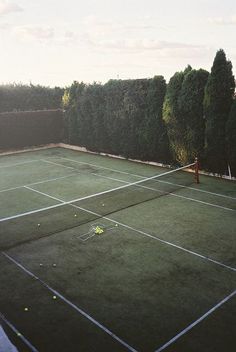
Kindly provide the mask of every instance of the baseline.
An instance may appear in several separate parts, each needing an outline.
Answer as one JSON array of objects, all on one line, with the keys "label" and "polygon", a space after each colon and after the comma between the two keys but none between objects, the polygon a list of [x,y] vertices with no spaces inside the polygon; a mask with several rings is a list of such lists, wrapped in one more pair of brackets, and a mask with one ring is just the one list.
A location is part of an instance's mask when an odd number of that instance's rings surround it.
[{"label": "baseline", "polygon": [[0,165],[0,168],[5,168],[17,166],[26,164],[31,163],[37,162],[41,160],[39,159],[34,159],[36,160],[31,160],[20,163],[18,163],[7,165]]}]

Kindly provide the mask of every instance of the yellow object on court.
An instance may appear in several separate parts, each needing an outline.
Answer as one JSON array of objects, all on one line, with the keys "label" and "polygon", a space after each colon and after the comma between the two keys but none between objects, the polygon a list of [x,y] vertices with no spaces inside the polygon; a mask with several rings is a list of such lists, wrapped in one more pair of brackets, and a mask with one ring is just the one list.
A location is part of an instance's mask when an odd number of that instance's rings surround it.
[{"label": "yellow object on court", "polygon": [[103,233],[105,231],[103,229],[98,226],[96,226],[95,230],[95,234],[99,235]]}]

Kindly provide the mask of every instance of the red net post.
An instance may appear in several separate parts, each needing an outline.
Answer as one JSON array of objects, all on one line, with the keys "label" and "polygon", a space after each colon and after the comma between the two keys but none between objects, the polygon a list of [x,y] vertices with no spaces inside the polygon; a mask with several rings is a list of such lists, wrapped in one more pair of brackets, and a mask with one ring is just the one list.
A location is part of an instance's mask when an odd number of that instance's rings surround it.
[{"label": "red net post", "polygon": [[199,167],[200,167],[198,158],[196,156],[195,161],[194,169],[195,173],[195,181],[198,185],[200,183],[199,178]]}]

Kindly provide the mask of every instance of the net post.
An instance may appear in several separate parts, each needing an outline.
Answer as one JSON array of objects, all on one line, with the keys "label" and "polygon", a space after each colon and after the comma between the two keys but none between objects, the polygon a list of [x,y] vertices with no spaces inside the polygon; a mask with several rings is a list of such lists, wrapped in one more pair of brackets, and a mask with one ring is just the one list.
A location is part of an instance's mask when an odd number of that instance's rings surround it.
[{"label": "net post", "polygon": [[199,168],[200,164],[199,166],[199,161],[197,157],[196,157],[194,162],[195,162],[194,168],[195,176],[195,181],[198,185],[200,183],[199,176]]}]

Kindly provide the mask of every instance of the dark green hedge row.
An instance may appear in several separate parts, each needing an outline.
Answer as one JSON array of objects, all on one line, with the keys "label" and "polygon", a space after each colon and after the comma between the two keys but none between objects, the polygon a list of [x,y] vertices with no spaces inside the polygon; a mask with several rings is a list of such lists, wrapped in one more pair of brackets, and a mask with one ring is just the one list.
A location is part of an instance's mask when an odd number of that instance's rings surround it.
[{"label": "dark green hedge row", "polygon": [[57,109],[61,108],[61,100],[64,93],[64,89],[57,87],[53,88],[45,87],[38,85],[34,85],[11,84],[7,85],[0,85],[0,112],[21,111],[37,110],[52,109]]},{"label": "dark green hedge row", "polygon": [[[202,69],[194,70],[189,66],[183,71],[175,73],[167,85],[163,76],[156,76],[151,79],[123,80],[111,80],[104,85],[96,83],[88,85],[81,83],[75,82],[68,89],[43,87],[31,85],[10,85],[0,86],[0,111],[38,110],[64,107],[66,120],[67,141],[72,144],[83,146],[93,151],[104,152],[119,155],[130,158],[183,165],[193,161],[194,157],[198,156],[204,169],[221,174],[227,174],[229,164],[235,177],[236,175],[236,112],[234,96],[235,85],[231,62],[227,60],[224,52],[221,48],[216,54],[210,73]],[[62,141],[62,120],[55,118],[47,112],[41,113],[8,114],[0,116],[0,148],[8,147],[21,147]]]},{"label": "dark green hedge row", "polygon": [[226,128],[226,144],[228,159],[229,164],[231,168],[232,176],[233,174],[236,178],[236,99],[235,99],[231,107],[229,117],[227,121]]},{"label": "dark green hedge row", "polygon": [[227,60],[224,52],[221,48],[217,53],[210,73],[202,69],[194,70],[190,65],[183,71],[174,73],[167,86],[163,76],[157,76],[152,79],[126,80],[112,80],[103,85],[95,83],[90,85],[74,82],[70,88],[66,90],[63,99],[68,125],[68,139],[69,143],[83,146],[93,151],[105,152],[137,159],[185,165],[192,162],[197,155],[201,161],[202,167],[209,171],[222,174],[227,174],[229,164],[232,170],[232,174],[236,177],[236,113],[234,97],[235,84],[231,62]]},{"label": "dark green hedge row", "polygon": [[75,82],[66,92],[64,98],[64,105],[68,122],[69,134],[68,138],[70,143],[83,146],[93,151],[105,152],[132,158],[137,158],[143,160],[152,160],[162,162],[166,162],[170,160],[169,147],[167,133],[162,117],[162,108],[166,90],[166,82],[162,76],[157,76],[152,79],[124,80],[111,80],[104,85],[98,84],[87,85]]},{"label": "dark green hedge row", "polygon": [[48,111],[40,111],[1,113],[0,114],[0,149],[9,149],[40,145],[61,142],[63,139],[64,133],[63,110],[50,110]]}]

